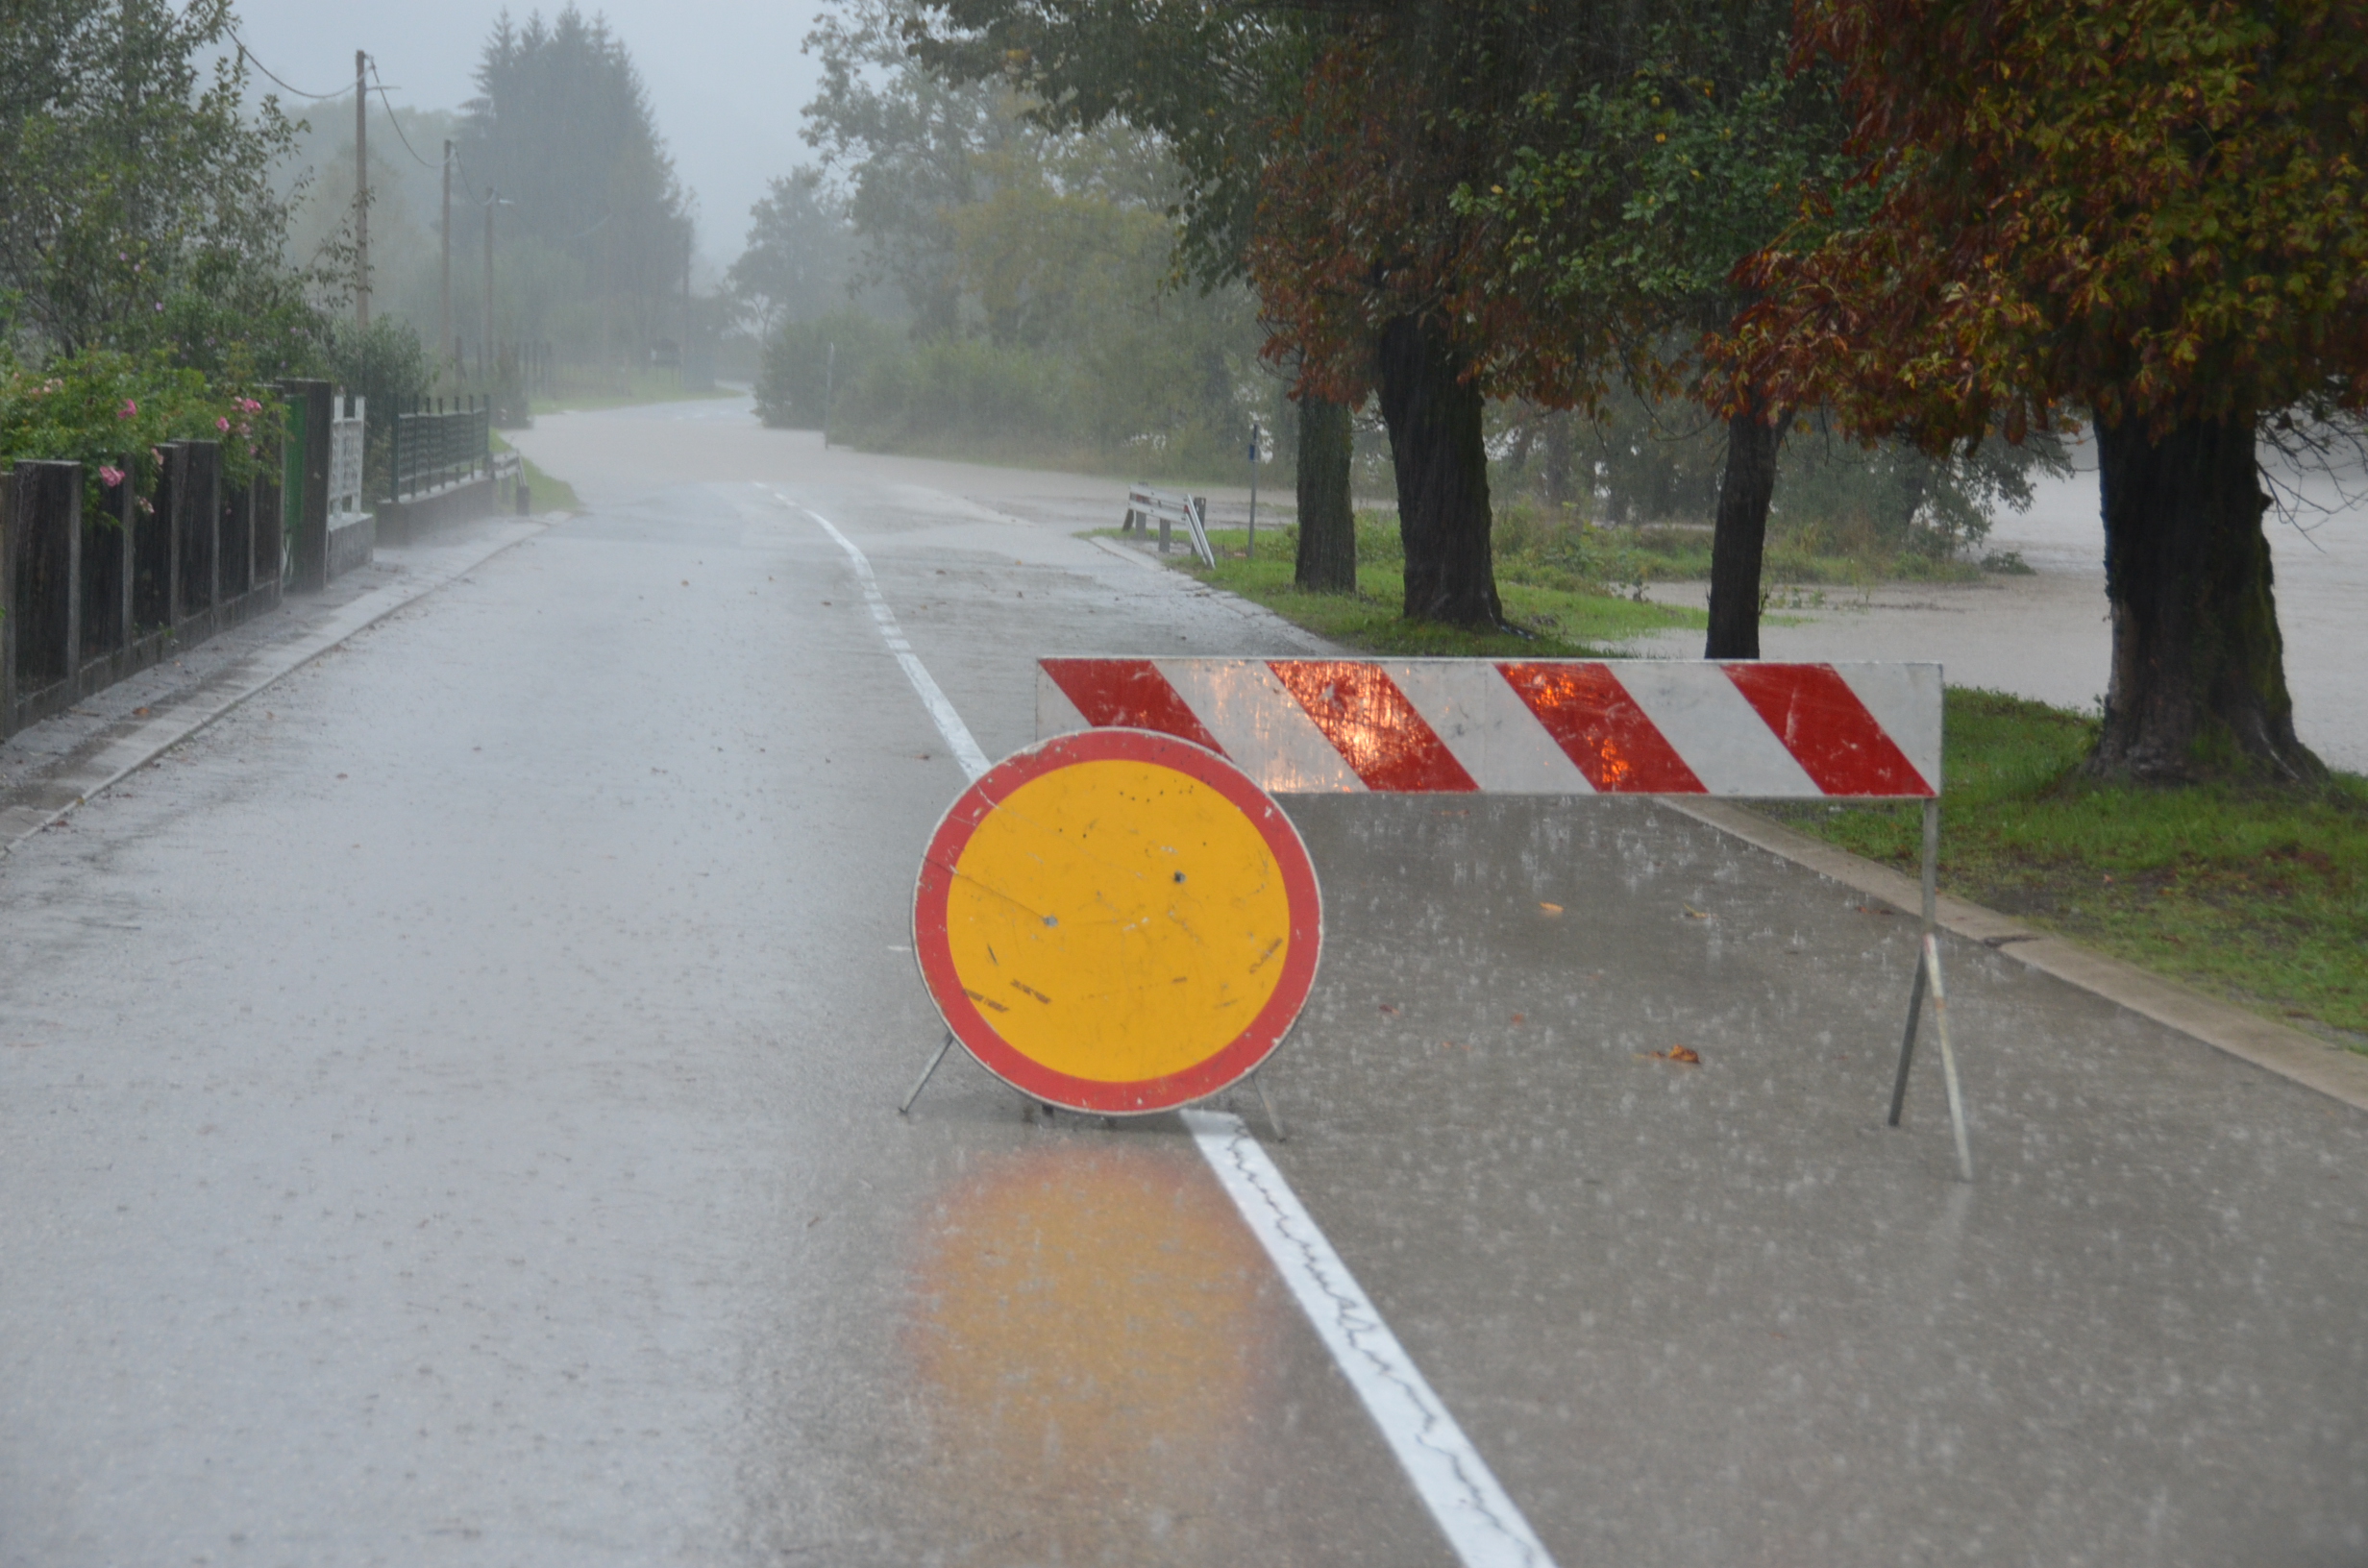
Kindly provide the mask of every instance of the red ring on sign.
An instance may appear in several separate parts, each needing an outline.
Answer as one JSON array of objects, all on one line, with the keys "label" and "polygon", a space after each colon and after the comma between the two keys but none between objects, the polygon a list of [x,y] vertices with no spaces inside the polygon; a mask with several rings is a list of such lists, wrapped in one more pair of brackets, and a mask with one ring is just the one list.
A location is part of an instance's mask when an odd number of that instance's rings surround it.
[{"label": "red ring on sign", "polygon": [[[1295,1020],[1312,988],[1321,943],[1321,904],[1314,868],[1296,829],[1264,790],[1233,763],[1203,747],[1152,731],[1109,726],[1057,737],[1009,756],[970,785],[942,817],[925,853],[913,907],[914,950],[925,985],[952,1034],[982,1066],[1022,1092],[1063,1109],[1107,1115],[1141,1115],[1172,1110],[1221,1090],[1253,1071],[1277,1047]],[[1189,1068],[1148,1080],[1112,1081],[1078,1078],[1038,1063],[1006,1041],[970,999],[955,966],[946,928],[953,870],[975,829],[1014,792],[1036,778],[1078,762],[1129,760],[1171,769],[1211,788],[1234,804],[1256,828],[1280,870],[1291,917],[1288,949],[1274,991],[1250,1023],[1229,1042]]]}]

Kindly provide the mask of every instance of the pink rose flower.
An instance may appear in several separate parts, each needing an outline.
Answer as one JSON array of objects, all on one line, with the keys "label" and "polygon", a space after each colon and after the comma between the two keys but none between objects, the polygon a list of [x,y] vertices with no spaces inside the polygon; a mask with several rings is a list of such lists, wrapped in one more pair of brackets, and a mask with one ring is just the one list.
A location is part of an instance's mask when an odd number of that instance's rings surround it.
[{"label": "pink rose flower", "polygon": [[218,417],[216,422],[218,430],[226,432],[230,429],[230,423],[227,417]]},{"label": "pink rose flower", "polygon": [[136,401],[127,398],[122,408],[118,414],[118,419],[128,419],[136,416],[137,412]]},{"label": "pink rose flower", "polygon": [[99,470],[99,475],[104,485],[111,488],[120,486],[126,478],[125,471],[111,465],[102,465]]}]

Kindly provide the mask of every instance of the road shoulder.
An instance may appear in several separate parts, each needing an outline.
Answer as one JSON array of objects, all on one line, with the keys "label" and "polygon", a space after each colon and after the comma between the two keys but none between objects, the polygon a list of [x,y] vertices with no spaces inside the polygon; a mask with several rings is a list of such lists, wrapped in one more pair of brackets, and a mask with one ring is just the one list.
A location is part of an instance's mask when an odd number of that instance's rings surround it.
[{"label": "road shoulder", "polygon": [[[2257,1066],[2368,1112],[2368,1059],[2060,937],[2045,933],[1986,907],[1943,894],[1937,902],[1939,925],[1954,935],[1974,941]],[[1920,891],[1912,878],[1729,802],[1670,800],[1665,803],[1726,833],[1912,914],[1920,908]]]}]

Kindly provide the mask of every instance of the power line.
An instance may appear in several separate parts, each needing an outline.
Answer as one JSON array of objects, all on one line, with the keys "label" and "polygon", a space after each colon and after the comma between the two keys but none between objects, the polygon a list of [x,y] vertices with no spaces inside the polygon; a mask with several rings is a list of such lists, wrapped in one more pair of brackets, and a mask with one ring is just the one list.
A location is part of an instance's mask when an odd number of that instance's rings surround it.
[{"label": "power line", "polygon": [[272,72],[234,32],[232,36],[243,61],[253,63],[259,71],[284,90],[299,97],[320,101],[326,101],[342,98],[342,92],[327,94],[310,93],[295,87]]},{"label": "power line", "polygon": [[435,170],[441,166],[430,162],[419,155],[407,141],[407,136],[403,131],[386,88],[380,75],[375,57],[369,58],[370,74],[390,120],[407,153],[424,168]]}]

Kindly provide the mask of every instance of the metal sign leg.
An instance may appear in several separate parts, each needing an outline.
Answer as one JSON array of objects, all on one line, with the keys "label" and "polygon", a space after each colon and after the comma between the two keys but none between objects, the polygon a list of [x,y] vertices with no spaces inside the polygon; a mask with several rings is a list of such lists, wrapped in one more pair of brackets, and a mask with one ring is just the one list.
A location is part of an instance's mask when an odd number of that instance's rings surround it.
[{"label": "metal sign leg", "polygon": [[1277,1142],[1287,1141],[1287,1133],[1263,1082],[1262,1074],[1254,1070],[1250,1075],[1250,1080]]},{"label": "metal sign leg", "polygon": [[954,1034],[949,1031],[918,1081],[899,1108],[899,1115],[906,1115],[937,1069],[955,1041]]}]

